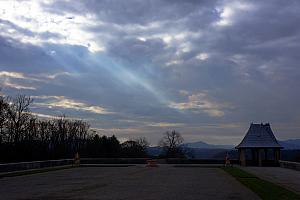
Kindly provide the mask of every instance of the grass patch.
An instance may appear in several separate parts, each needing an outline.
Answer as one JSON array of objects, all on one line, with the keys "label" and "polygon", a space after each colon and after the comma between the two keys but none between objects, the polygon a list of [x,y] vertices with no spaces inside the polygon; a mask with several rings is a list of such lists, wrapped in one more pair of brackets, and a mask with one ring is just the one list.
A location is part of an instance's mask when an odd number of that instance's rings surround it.
[{"label": "grass patch", "polygon": [[70,165],[66,166],[61,166],[55,167],[43,168],[27,170],[21,171],[17,171],[4,173],[0,173],[0,178],[9,177],[19,176],[26,175],[34,174],[39,173],[43,173],[53,171],[67,169],[72,168],[72,166]]},{"label": "grass patch", "polygon": [[234,177],[240,182],[244,185],[246,186],[254,192],[260,197],[264,200],[270,200],[268,199],[277,200],[295,200],[300,199],[300,196],[292,191],[289,190],[271,182],[261,179],[260,178],[253,175],[238,168],[232,167],[222,167],[222,169]]}]

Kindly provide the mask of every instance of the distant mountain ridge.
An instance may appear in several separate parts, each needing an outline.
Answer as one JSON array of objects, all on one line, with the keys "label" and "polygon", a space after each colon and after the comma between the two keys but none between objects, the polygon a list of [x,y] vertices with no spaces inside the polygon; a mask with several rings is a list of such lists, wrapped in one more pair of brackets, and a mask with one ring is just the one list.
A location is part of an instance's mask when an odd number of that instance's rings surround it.
[{"label": "distant mountain ridge", "polygon": [[[197,141],[199,142],[185,143],[184,146],[189,148],[206,149],[232,149],[236,146],[232,145],[221,145],[209,144],[202,141]],[[283,149],[290,150],[300,149],[300,139],[290,139],[288,140],[278,141],[281,146],[285,148]]]},{"label": "distant mountain ridge", "polygon": [[231,149],[235,147],[232,145],[221,145],[209,144],[202,141],[197,141],[199,142],[185,143],[184,145],[185,147],[192,148],[210,149]]},{"label": "distant mountain ridge", "polygon": [[[219,145],[209,144],[202,141],[198,141],[198,142],[185,143],[182,145],[184,148],[188,148],[192,149],[195,154],[195,157],[200,158],[211,158],[217,153],[222,152],[226,152],[229,150],[233,150],[235,146],[233,145]],[[282,150],[300,150],[300,139],[288,139],[290,140],[278,141],[280,145],[285,149]],[[157,156],[161,153],[162,149],[162,148],[158,146],[153,146],[155,147],[149,147],[147,148],[147,152],[151,155]]]},{"label": "distant mountain ridge", "polygon": [[290,140],[279,141],[279,144],[287,150],[291,150],[300,149],[300,139],[288,139]]}]

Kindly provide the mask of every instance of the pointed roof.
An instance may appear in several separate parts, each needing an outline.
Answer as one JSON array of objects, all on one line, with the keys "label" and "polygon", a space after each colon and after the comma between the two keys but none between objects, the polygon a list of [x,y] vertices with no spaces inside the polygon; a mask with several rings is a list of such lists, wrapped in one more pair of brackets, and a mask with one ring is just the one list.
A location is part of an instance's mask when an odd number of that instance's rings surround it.
[{"label": "pointed roof", "polygon": [[257,147],[266,148],[281,148],[283,147],[279,144],[272,131],[269,123],[263,124],[264,123],[258,124],[251,123],[250,127],[248,131],[243,139],[239,145],[234,148],[259,148]]}]

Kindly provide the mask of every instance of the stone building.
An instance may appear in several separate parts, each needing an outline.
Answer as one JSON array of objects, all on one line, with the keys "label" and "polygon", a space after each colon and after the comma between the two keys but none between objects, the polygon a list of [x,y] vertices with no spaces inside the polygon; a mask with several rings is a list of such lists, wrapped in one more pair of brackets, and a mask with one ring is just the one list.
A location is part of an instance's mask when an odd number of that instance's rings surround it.
[{"label": "stone building", "polygon": [[269,165],[277,165],[280,158],[280,151],[283,147],[279,144],[272,131],[269,123],[263,124],[264,123],[258,124],[251,123],[250,127],[248,131],[243,139],[240,144],[235,147],[239,152],[239,161],[242,166],[251,165],[262,166]]}]

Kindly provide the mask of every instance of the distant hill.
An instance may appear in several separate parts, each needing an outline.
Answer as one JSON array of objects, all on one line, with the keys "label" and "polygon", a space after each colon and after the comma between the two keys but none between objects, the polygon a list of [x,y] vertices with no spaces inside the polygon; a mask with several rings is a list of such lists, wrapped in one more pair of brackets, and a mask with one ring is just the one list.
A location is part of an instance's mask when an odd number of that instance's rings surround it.
[{"label": "distant hill", "polygon": [[153,146],[155,147],[148,147],[146,150],[147,154],[153,156],[159,156],[161,154],[162,150],[162,148],[158,146]]},{"label": "distant hill", "polygon": [[[202,141],[198,141],[198,142],[189,143],[185,143],[184,146],[190,148],[195,149],[193,148],[208,149],[232,149],[236,146],[232,145],[221,145],[209,144]],[[289,150],[293,150],[300,149],[300,139],[288,139],[290,140],[279,141],[280,145],[284,147],[284,149]]]},{"label": "distant hill", "polygon": [[231,149],[235,147],[232,145],[218,145],[210,144],[200,141],[196,142],[190,143],[185,143],[184,146],[189,148],[193,148],[208,149]]},{"label": "distant hill", "polygon": [[290,140],[280,141],[279,142],[281,146],[283,146],[285,150],[293,150],[300,149],[300,139],[288,139]]},{"label": "distant hill", "polygon": [[[232,154],[231,158],[237,158],[237,151],[233,148],[236,146],[232,145],[218,145],[210,144],[200,141],[196,142],[183,144],[183,147],[186,148],[190,149],[193,154],[195,158],[204,159],[223,159],[228,151],[231,155]],[[291,140],[279,141],[279,142],[284,148],[284,150],[296,150],[300,150],[300,139],[289,139]],[[152,156],[157,156],[161,154],[162,148],[157,146],[153,147],[148,147],[147,149],[147,153]],[[290,156],[287,154],[292,154],[291,152],[287,151],[283,156],[284,157]]]}]

